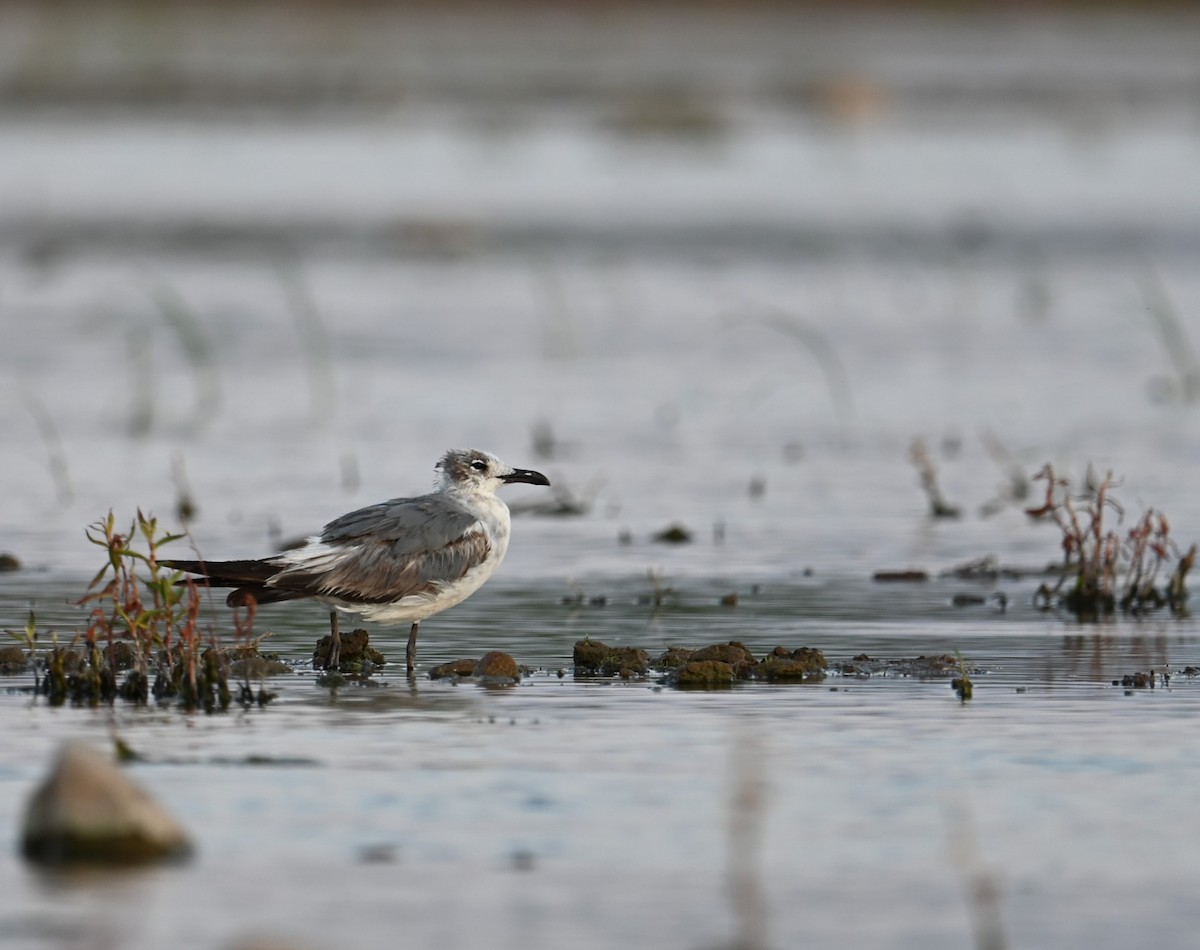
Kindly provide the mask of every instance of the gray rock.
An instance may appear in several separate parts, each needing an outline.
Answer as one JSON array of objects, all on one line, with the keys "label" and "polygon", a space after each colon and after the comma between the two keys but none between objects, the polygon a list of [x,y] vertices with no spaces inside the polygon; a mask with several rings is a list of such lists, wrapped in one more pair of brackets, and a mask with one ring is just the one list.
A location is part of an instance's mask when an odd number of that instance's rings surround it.
[{"label": "gray rock", "polygon": [[85,744],[74,742],[65,744],[50,775],[33,795],[27,807],[22,836],[22,850],[28,860],[46,864],[83,862],[97,864],[131,864],[168,859],[181,859],[190,854],[191,845],[184,830],[166,810],[131,780],[109,759]]}]

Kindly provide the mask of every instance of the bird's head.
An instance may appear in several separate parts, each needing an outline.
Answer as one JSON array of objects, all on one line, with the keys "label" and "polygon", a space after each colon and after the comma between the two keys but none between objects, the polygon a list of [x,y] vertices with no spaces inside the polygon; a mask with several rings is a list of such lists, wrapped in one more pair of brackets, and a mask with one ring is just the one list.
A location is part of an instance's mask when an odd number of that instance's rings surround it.
[{"label": "bird's head", "polygon": [[488,452],[474,449],[455,449],[447,452],[438,463],[436,467],[439,474],[439,489],[453,488],[464,491],[493,493],[502,485],[517,482],[547,486],[551,484],[544,474],[530,470],[513,468]]}]

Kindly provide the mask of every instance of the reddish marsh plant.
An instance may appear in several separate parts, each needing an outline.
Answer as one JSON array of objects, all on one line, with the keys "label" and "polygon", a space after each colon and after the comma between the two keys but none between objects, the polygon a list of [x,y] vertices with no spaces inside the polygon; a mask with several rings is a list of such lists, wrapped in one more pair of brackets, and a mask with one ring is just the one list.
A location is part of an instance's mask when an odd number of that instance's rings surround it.
[{"label": "reddish marsh plant", "polygon": [[[177,696],[185,708],[226,709],[230,700],[226,664],[210,632],[206,637],[198,625],[201,596],[199,588],[180,572],[163,569],[159,556],[160,548],[185,536],[161,533],[157,519],[139,512],[126,533],[119,532],[113,512],[87,529],[88,540],[105,550],[105,563],[92,580],[80,604],[91,605],[88,624],[82,635],[83,656],[71,659],[64,650],[51,651],[43,690],[52,702],[111,702],[118,697],[145,704],[152,693],[159,700]],[[130,670],[118,686],[118,669],[128,666]]]},{"label": "reddish marsh plant", "polygon": [[[1149,508],[1123,536],[1118,531],[1125,511],[1111,494],[1115,485],[1111,472],[1096,482],[1089,472],[1087,491],[1073,498],[1068,478],[1057,477],[1051,464],[1046,464],[1033,479],[1047,483],[1043,505],[1025,510],[1031,517],[1053,520],[1062,533],[1063,566],[1058,585],[1039,587],[1038,600],[1044,607],[1063,605],[1080,619],[1093,620],[1113,614],[1117,608],[1135,614],[1166,606],[1176,615],[1184,615],[1187,596],[1185,581],[1198,553],[1195,544],[1183,555],[1170,535],[1169,522],[1161,512]],[[1165,566],[1174,560],[1177,565],[1163,587],[1156,586]]]}]

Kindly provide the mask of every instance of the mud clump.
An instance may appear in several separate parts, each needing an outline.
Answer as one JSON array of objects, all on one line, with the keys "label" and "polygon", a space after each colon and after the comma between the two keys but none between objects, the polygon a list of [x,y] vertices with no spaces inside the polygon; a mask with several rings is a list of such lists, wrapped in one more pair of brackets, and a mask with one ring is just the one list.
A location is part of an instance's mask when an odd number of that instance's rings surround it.
[{"label": "mud clump", "polygon": [[636,676],[645,676],[649,670],[649,653],[643,649],[635,647],[614,648],[604,660],[600,668],[600,674],[604,676],[611,676],[615,675],[627,679]]},{"label": "mud clump", "polygon": [[478,659],[470,658],[461,658],[444,663],[434,667],[429,671],[430,680],[447,679],[477,679],[482,686],[511,686],[520,681],[523,671],[512,655],[501,651],[490,651]]},{"label": "mud clump", "polygon": [[575,643],[573,651],[576,676],[619,676],[623,678],[646,675],[650,668],[650,658],[647,651],[636,647],[612,647],[600,641],[586,639]]},{"label": "mud clump", "polygon": [[255,644],[227,651],[230,662],[230,676],[240,680],[261,679],[293,672],[292,666],[282,660],[277,653],[263,654]]},{"label": "mud clump", "polygon": [[486,684],[498,685],[503,684],[507,685],[520,681],[521,671],[516,661],[510,654],[500,651],[490,651],[480,658],[472,673]]},{"label": "mud clump", "polygon": [[670,647],[651,661],[652,668],[662,670],[676,669],[685,664],[692,656],[695,651],[690,649],[679,647]]},{"label": "mud clump", "polygon": [[430,679],[434,680],[446,678],[459,678],[472,676],[479,663],[475,658],[463,658],[444,663],[433,667],[429,672]]},{"label": "mud clump", "polygon": [[671,685],[683,688],[708,688],[732,686],[735,679],[735,669],[731,664],[717,660],[690,660],[672,672],[666,681]]},{"label": "mud clump", "polygon": [[1121,686],[1127,689],[1154,689],[1156,686],[1156,675],[1153,671],[1145,672],[1139,671],[1131,674],[1124,675],[1121,680],[1113,680],[1112,685],[1117,686]]},{"label": "mud clump", "polygon": [[94,706],[119,699],[144,704],[152,697],[161,703],[176,697],[185,708],[202,708],[207,712],[226,709],[232,700],[228,684],[228,665],[220,651],[211,648],[197,654],[176,644],[172,648],[141,660],[120,679],[109,650],[90,641],[79,650],[56,647],[45,654],[44,668],[36,689],[53,706],[67,704]]},{"label": "mud clump", "polygon": [[713,645],[702,648],[691,654],[688,662],[703,662],[714,661],[728,665],[732,668],[735,678],[744,679],[749,677],[756,666],[757,661],[751,652],[740,642],[731,640],[728,644]]},{"label": "mud clump", "polygon": [[126,670],[133,667],[136,659],[133,647],[127,640],[117,640],[103,648],[105,658],[112,667],[118,670]]},{"label": "mud clump", "polygon": [[608,645],[598,640],[584,639],[575,643],[573,649],[573,660],[577,672],[592,673],[597,673],[611,650]]},{"label": "mud clump", "polygon": [[576,642],[574,656],[577,676],[643,676],[651,670],[665,671],[666,675],[659,680],[666,685],[703,688],[727,686],[739,681],[797,682],[822,680],[825,674],[826,661],[822,651],[809,647],[792,650],[779,646],[759,662],[745,644],[738,641],[710,645],[696,649],[672,646],[651,660],[647,651],[637,648],[616,648],[589,639]]},{"label": "mud clump", "polygon": [[866,653],[862,653],[852,657],[851,661],[846,661],[836,664],[836,670],[844,676],[868,677],[874,672],[878,672],[882,661],[876,660]]},{"label": "mud clump", "polygon": [[950,655],[941,655],[927,656],[923,655],[913,659],[901,659],[888,661],[889,667],[902,675],[920,678],[942,678],[951,677],[961,672],[961,664],[958,658]]},{"label": "mud clump", "polygon": [[864,678],[872,676],[888,676],[911,677],[921,679],[945,679],[963,675],[963,662],[957,657],[948,655],[920,656],[912,658],[875,659],[864,653],[856,656],[850,661],[837,664],[835,668],[844,675]]},{"label": "mud clump", "polygon": [[17,646],[0,647],[0,674],[12,675],[26,671],[29,667],[29,659],[23,649]]},{"label": "mud clump", "polygon": [[789,652],[784,648],[778,646],[775,651],[763,660],[753,671],[755,678],[771,682],[784,682],[817,681],[825,678],[826,660],[822,652],[816,648],[805,647]]},{"label": "mud clump", "polygon": [[[366,630],[360,628],[340,635],[339,672],[368,673],[383,667],[386,663],[386,658],[382,653],[369,645],[369,637]],[[318,641],[314,650],[312,661],[313,669],[322,670],[328,669],[332,638],[328,633]]]},{"label": "mud clump", "polygon": [[0,573],[19,571],[22,567],[20,560],[14,555],[7,553],[0,553]]}]

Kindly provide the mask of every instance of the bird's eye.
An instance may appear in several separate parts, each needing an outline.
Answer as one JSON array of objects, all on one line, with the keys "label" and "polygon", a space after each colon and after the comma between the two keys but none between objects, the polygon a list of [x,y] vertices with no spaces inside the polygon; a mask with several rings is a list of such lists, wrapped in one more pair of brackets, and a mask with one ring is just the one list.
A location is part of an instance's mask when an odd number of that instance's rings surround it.
[{"label": "bird's eye", "polygon": [[471,462],[471,467],[478,472],[482,472],[487,470],[487,462],[483,460],[477,459]]}]

